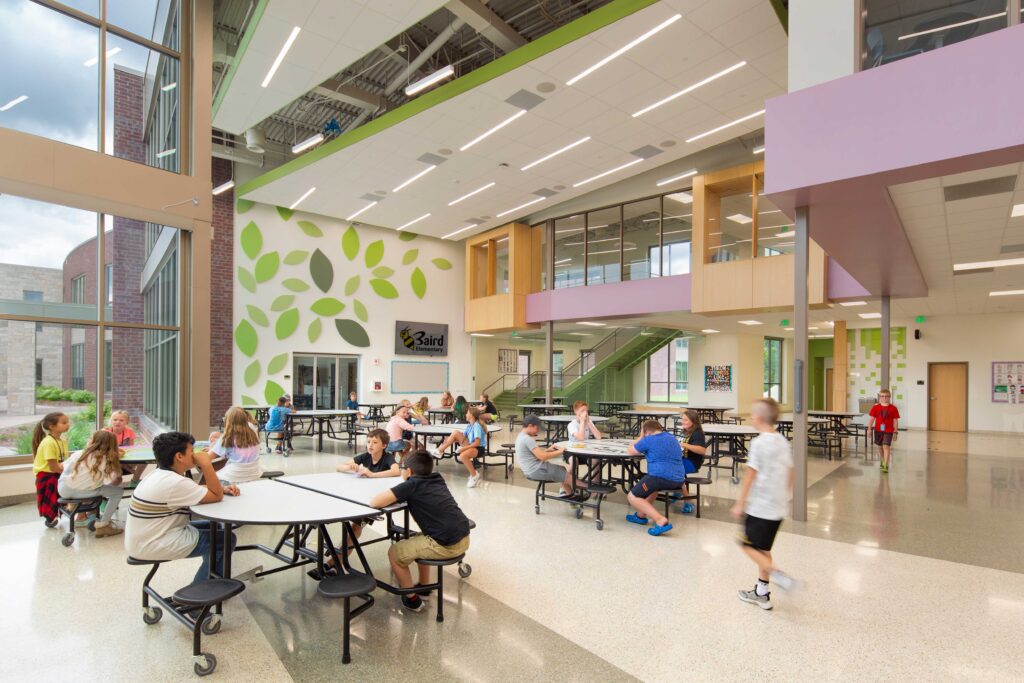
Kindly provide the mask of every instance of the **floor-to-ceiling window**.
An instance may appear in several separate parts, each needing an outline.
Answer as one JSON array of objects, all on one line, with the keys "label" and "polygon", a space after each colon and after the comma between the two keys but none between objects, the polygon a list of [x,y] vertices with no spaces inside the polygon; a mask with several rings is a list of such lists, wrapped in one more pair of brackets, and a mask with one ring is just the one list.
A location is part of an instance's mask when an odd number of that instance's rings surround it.
[{"label": "floor-to-ceiling window", "polygon": [[684,403],[688,401],[688,341],[684,339],[674,339],[653,353],[647,360],[648,370],[648,402],[661,402]]},{"label": "floor-to-ceiling window", "polygon": [[763,365],[764,377],[763,396],[772,398],[781,402],[782,376],[782,356],[783,340],[778,338],[765,338],[763,349]]}]

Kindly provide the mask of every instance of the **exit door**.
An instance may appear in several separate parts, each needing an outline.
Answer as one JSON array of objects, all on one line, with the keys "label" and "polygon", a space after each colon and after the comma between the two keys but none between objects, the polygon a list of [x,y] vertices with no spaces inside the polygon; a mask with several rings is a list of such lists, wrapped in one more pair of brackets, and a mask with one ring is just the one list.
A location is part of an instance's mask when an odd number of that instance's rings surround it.
[{"label": "exit door", "polygon": [[928,426],[930,430],[957,432],[967,432],[967,391],[968,363],[928,363]]}]

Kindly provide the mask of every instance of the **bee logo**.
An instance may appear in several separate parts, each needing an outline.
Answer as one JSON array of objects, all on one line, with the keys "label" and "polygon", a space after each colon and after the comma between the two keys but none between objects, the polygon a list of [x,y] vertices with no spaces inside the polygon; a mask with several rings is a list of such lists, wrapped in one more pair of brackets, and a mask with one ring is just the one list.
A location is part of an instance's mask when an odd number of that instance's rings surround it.
[{"label": "bee logo", "polygon": [[407,327],[401,330],[399,334],[404,346],[411,350],[415,350],[416,342],[410,331],[411,330]]}]

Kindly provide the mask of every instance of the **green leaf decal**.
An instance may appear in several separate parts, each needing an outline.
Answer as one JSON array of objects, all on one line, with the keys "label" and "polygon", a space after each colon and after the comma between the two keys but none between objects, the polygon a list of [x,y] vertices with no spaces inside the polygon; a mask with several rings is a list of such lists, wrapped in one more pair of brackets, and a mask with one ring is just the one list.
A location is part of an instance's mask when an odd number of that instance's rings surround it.
[{"label": "green leaf decal", "polygon": [[269,280],[277,273],[280,263],[278,252],[269,252],[260,257],[255,266],[255,277],[256,281],[261,283]]},{"label": "green leaf decal", "polygon": [[280,295],[274,299],[271,305],[271,310],[274,312],[280,312],[285,310],[291,306],[295,297],[292,295]]},{"label": "green leaf decal", "polygon": [[365,329],[356,321],[344,319],[335,319],[336,327],[341,337],[350,344],[357,347],[369,347],[370,343],[368,335]]},{"label": "green leaf decal", "polygon": [[376,267],[372,272],[375,277],[382,278],[390,278],[394,274],[394,270],[388,267],[384,266]]},{"label": "green leaf decal", "polygon": [[366,309],[362,302],[358,300],[353,300],[353,307],[356,317],[364,323],[368,321],[368,314]]},{"label": "green leaf decal", "polygon": [[294,210],[279,206],[277,206],[276,209],[279,215],[283,220],[287,221],[294,214]]},{"label": "green leaf decal", "polygon": [[282,340],[287,338],[293,334],[297,328],[299,323],[299,310],[294,308],[286,311],[279,316],[275,325],[275,332],[277,339]]},{"label": "green leaf decal", "polygon": [[268,380],[266,383],[264,391],[264,398],[267,405],[276,405],[277,400],[286,393],[284,388],[274,381]]},{"label": "green leaf decal", "polygon": [[246,395],[241,395],[241,401],[242,405],[247,405],[252,406],[259,405],[260,401],[256,399]]},{"label": "green leaf decal", "polygon": [[323,231],[315,224],[309,221],[298,221],[298,225],[305,234],[311,237],[323,237]]},{"label": "green leaf decal", "polygon": [[250,210],[255,203],[253,201],[240,198],[236,200],[236,214],[243,214]]},{"label": "green leaf decal", "polygon": [[398,291],[391,283],[386,280],[380,279],[370,279],[370,285],[375,292],[380,296],[387,299],[393,299],[398,297]]},{"label": "green leaf decal", "polygon": [[403,265],[408,265],[414,262],[418,255],[418,249],[410,249],[403,255],[402,262]]},{"label": "green leaf decal", "polygon": [[348,279],[345,285],[344,291],[346,296],[351,296],[358,290],[360,283],[360,275],[355,275]]},{"label": "green leaf decal", "polygon": [[296,292],[303,292],[308,290],[309,286],[305,281],[294,278],[290,278],[281,282],[282,286],[291,291]]},{"label": "green leaf decal", "polygon": [[257,284],[255,278],[252,273],[243,267],[239,266],[238,269],[238,280],[242,287],[250,292],[255,293]]},{"label": "green leaf decal", "polygon": [[411,275],[411,286],[414,293],[418,298],[423,299],[426,292],[427,285],[425,275],[418,266],[413,271]]},{"label": "green leaf decal", "polygon": [[311,278],[316,286],[325,293],[329,291],[333,283],[334,274],[333,267],[329,259],[321,250],[317,249],[311,254],[309,266]]},{"label": "green leaf decal", "polygon": [[319,337],[322,330],[322,326],[320,318],[315,318],[309,326],[307,333],[310,342],[315,342]]},{"label": "green leaf decal", "polygon": [[322,316],[334,316],[341,312],[345,306],[341,301],[331,297],[326,297],[318,300],[311,305],[311,310],[315,313]]},{"label": "green leaf decal", "polygon": [[257,307],[253,305],[247,305],[247,310],[250,318],[257,324],[263,327],[269,327],[269,321],[265,313]]},{"label": "green leaf decal", "polygon": [[432,262],[438,269],[443,270],[448,270],[452,268],[451,262],[446,259],[438,257],[432,260]]},{"label": "green leaf decal", "polygon": [[244,382],[247,387],[251,387],[256,383],[260,376],[260,362],[257,359],[247,366],[244,372]]},{"label": "green leaf decal", "polygon": [[403,231],[399,233],[399,239],[404,242],[407,242],[415,240],[417,236],[417,234],[409,232]]},{"label": "green leaf decal", "polygon": [[382,260],[384,253],[384,245],[382,240],[378,240],[369,244],[365,253],[365,264],[367,268],[373,268]]},{"label": "green leaf decal", "polygon": [[360,243],[359,237],[357,231],[350,225],[343,235],[342,240],[342,248],[345,255],[350,261],[355,259],[358,254]]},{"label": "green leaf decal", "polygon": [[240,243],[243,251],[249,259],[255,259],[259,254],[263,245],[263,235],[254,221],[250,221],[241,232],[240,239]]},{"label": "green leaf decal", "polygon": [[278,373],[286,367],[288,360],[288,353],[283,353],[271,358],[267,365],[267,375]]},{"label": "green leaf decal", "polygon": [[235,342],[240,351],[247,356],[253,356],[257,348],[258,336],[252,325],[246,320],[242,320],[235,329]]},{"label": "green leaf decal", "polygon": [[283,260],[286,265],[298,265],[304,262],[308,255],[308,252],[303,250],[296,250],[288,253]]}]

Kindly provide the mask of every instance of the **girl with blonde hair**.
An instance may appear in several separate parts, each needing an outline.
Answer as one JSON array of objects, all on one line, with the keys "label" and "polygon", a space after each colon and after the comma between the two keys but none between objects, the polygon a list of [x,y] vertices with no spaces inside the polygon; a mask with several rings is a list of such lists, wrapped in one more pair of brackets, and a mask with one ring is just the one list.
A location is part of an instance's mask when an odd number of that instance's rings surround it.
[{"label": "girl with blonde hair", "polygon": [[215,442],[211,444],[210,453],[224,458],[228,461],[219,472],[219,477],[234,484],[258,480],[263,475],[259,460],[260,450],[260,437],[252,428],[249,414],[239,407],[231,407],[225,416],[223,431]]},{"label": "girl with blonde hair", "polygon": [[101,496],[108,501],[95,528],[95,536],[99,538],[120,535],[124,530],[112,521],[124,492],[122,481],[120,458],[122,452],[118,446],[117,436],[109,431],[101,430],[95,432],[84,450],[73,454],[66,462],[58,483],[58,491],[61,497],[68,499],[81,499]]}]

